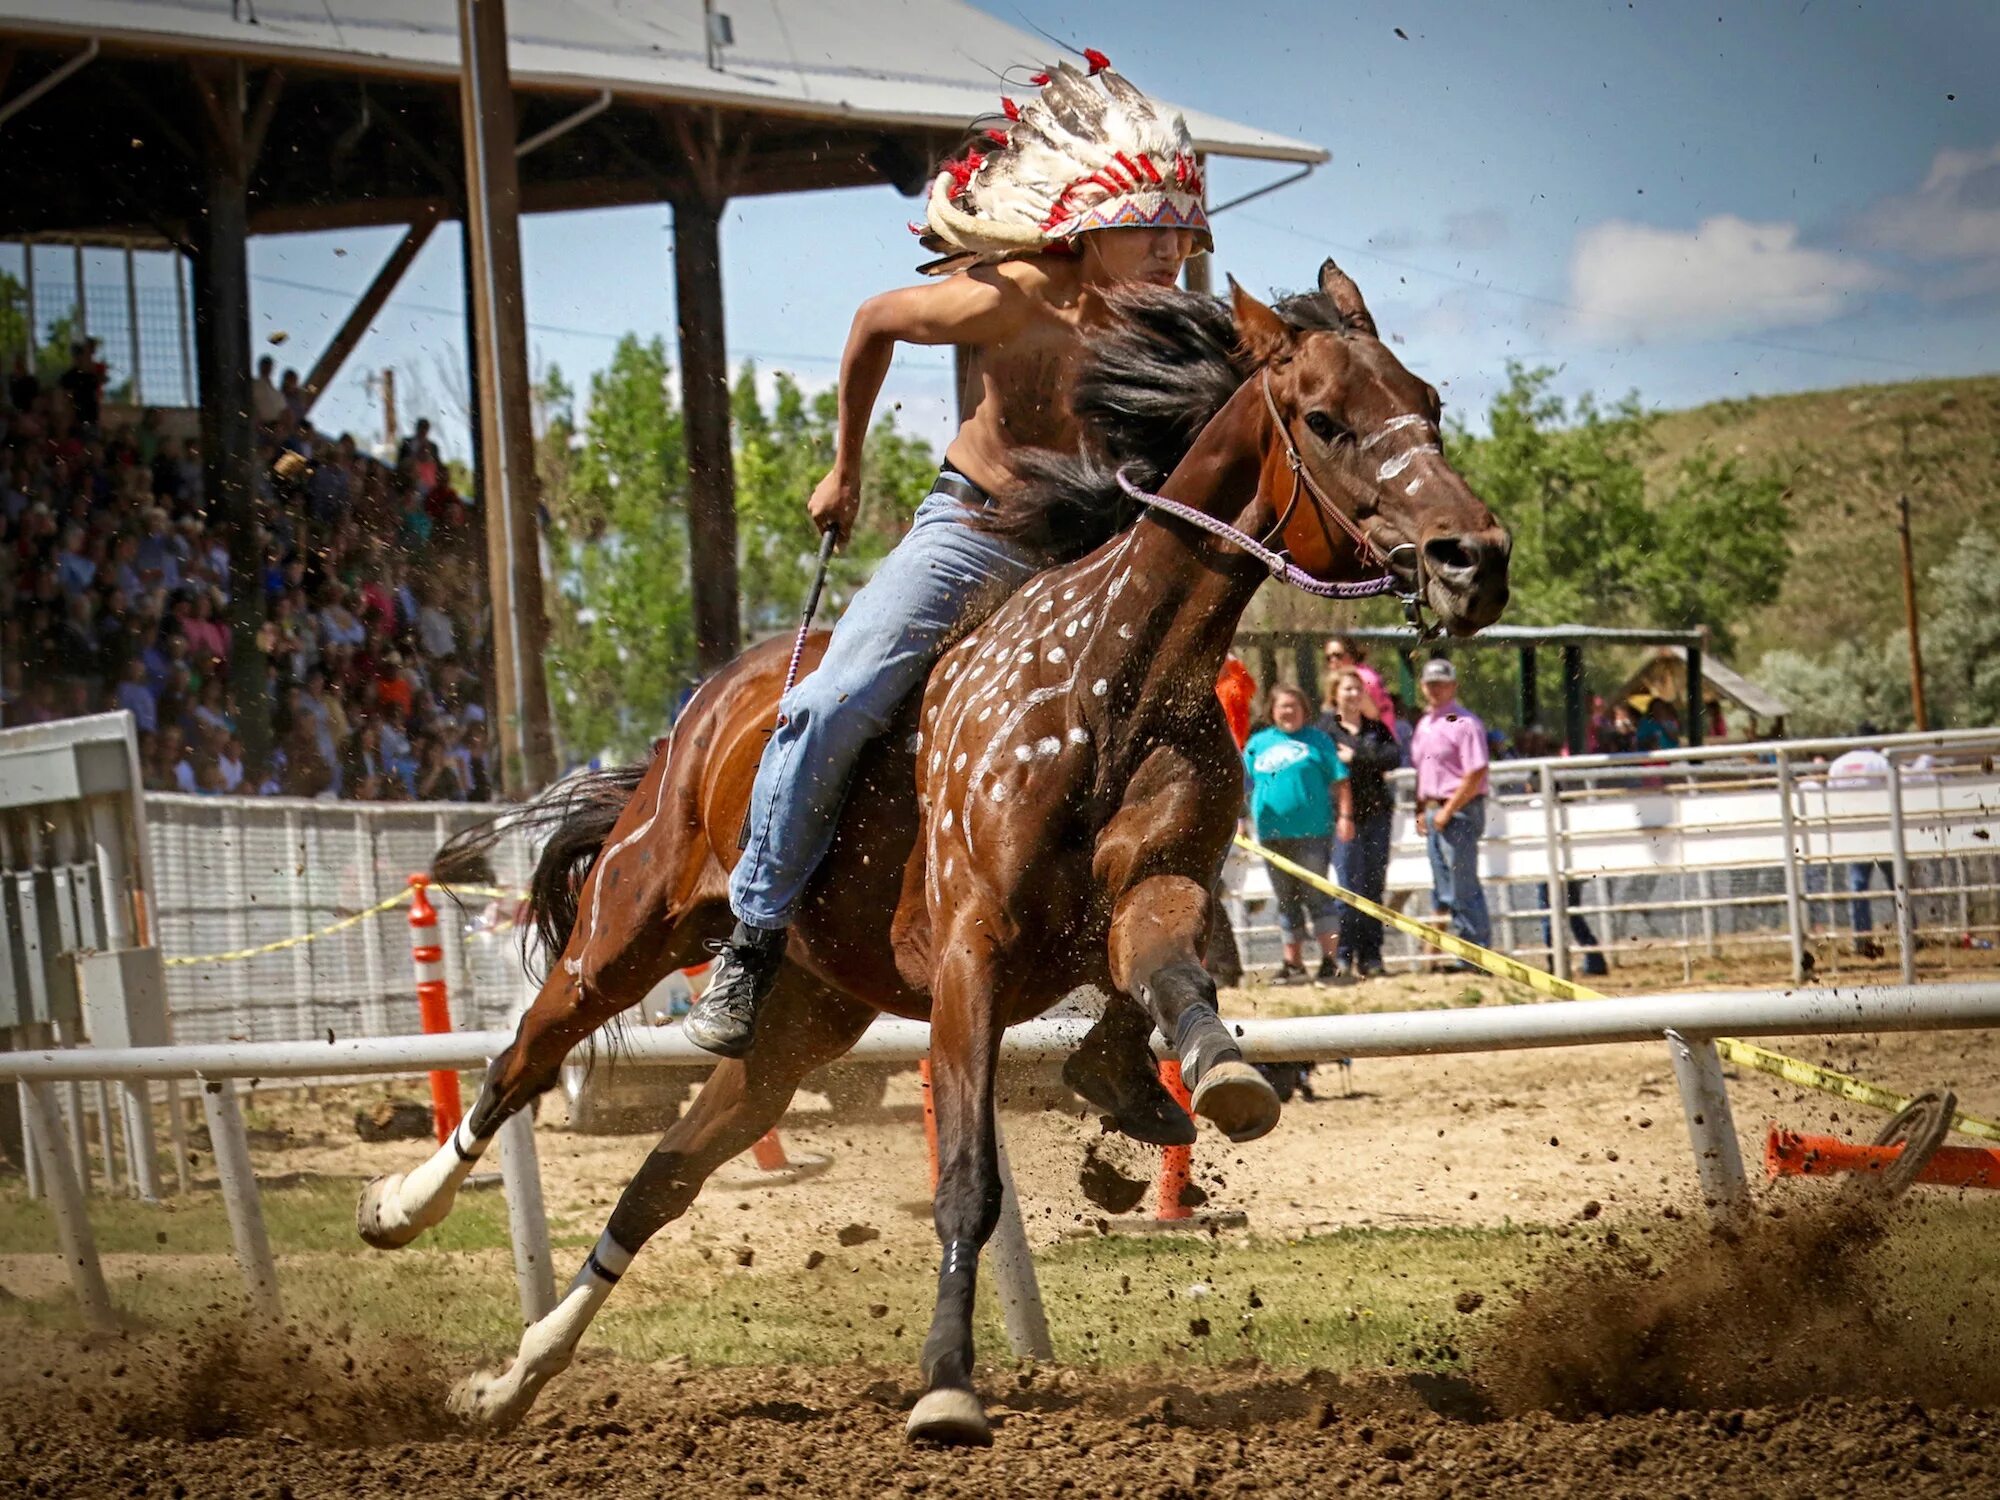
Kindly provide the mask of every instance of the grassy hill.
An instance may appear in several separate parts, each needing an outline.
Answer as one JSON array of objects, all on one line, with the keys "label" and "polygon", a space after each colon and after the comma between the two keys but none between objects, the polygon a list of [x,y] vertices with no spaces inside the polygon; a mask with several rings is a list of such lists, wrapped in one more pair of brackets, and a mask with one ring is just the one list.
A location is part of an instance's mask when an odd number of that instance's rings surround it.
[{"label": "grassy hill", "polygon": [[1651,468],[1661,474],[1702,444],[1748,465],[1776,465],[1788,478],[1794,526],[1792,563],[1781,598],[1755,618],[1738,653],[1746,666],[1771,647],[1784,646],[1815,652],[1842,638],[1877,640],[1901,625],[1903,610],[1896,530],[1896,497],[1909,493],[1919,579],[1949,551],[1968,524],[1976,520],[2000,528],[2000,375],[1724,401],[1661,416],[1654,432],[1663,449]]},{"label": "grassy hill", "polygon": [[[1793,561],[1780,599],[1751,619],[1734,664],[1750,670],[1766,649],[1788,646],[1815,654],[1838,639],[1879,640],[1903,623],[1895,503],[1900,492],[1911,495],[1918,578],[1947,554],[1969,523],[1979,520],[2000,531],[2000,374],[1729,400],[1660,415],[1653,433],[1661,448],[1648,473],[1664,479],[1678,461],[1706,443],[1722,457],[1757,467],[1777,467],[1788,479],[1793,525]],[[1269,587],[1260,593],[1244,623],[1247,629],[1336,628],[1341,621],[1393,623],[1396,611],[1388,605],[1354,611]]]}]

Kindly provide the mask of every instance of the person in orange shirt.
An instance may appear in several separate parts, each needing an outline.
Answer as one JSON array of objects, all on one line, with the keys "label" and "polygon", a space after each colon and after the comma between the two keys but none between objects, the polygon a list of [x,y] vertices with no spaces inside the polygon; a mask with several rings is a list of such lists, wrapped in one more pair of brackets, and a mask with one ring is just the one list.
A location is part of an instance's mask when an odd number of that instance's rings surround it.
[{"label": "person in orange shirt", "polygon": [[[1240,752],[1246,742],[1250,731],[1252,706],[1257,692],[1256,682],[1242,659],[1232,651],[1227,657],[1217,680],[1216,691],[1231,733]],[[1212,924],[1204,965],[1220,985],[1235,985],[1241,981],[1243,971],[1233,929],[1224,916]],[[1219,914],[1226,910],[1222,902],[1222,886],[1218,883],[1214,910]]]},{"label": "person in orange shirt", "polygon": [[1239,751],[1244,747],[1250,731],[1251,709],[1256,693],[1256,683],[1243,660],[1233,652],[1227,656],[1216,685],[1216,690],[1231,732]]}]

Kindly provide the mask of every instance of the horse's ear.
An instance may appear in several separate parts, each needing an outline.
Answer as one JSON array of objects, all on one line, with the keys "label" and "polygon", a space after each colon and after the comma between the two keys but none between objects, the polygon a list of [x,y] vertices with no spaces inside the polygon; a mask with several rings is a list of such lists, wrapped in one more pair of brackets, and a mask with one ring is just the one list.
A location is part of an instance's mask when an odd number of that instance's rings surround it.
[{"label": "horse's ear", "polygon": [[1292,341],[1291,329],[1273,310],[1246,291],[1230,275],[1229,282],[1233,320],[1240,344],[1257,365],[1267,364]]},{"label": "horse's ear", "polygon": [[1319,282],[1321,292],[1328,297],[1350,326],[1371,337],[1378,337],[1377,326],[1355,282],[1341,270],[1333,259],[1327,258],[1320,269]]}]

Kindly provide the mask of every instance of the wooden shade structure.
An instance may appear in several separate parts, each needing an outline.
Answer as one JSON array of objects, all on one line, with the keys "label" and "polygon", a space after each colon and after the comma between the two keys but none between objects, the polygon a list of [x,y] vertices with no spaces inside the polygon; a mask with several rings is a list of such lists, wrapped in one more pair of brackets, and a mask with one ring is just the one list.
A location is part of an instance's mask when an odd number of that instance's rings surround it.
[{"label": "wooden shade structure", "polygon": [[[994,110],[1003,73],[1018,79],[1047,60],[1053,46],[954,0],[740,0],[664,0],[633,7],[560,0],[445,0],[0,0],[0,235],[152,233],[193,258],[203,449],[212,504],[231,538],[238,705],[261,703],[257,606],[246,239],[251,235],[401,224],[407,233],[307,376],[310,396],[329,383],[439,222],[465,223],[475,414],[495,627],[503,791],[516,796],[551,776],[525,343],[521,325],[518,214],[665,202],[672,204],[698,663],[712,670],[739,649],[736,548],[718,223],[730,197],[885,184],[915,195],[973,117]],[[1326,159],[1320,148],[1189,110],[1189,125],[1201,152],[1309,165]]]}]

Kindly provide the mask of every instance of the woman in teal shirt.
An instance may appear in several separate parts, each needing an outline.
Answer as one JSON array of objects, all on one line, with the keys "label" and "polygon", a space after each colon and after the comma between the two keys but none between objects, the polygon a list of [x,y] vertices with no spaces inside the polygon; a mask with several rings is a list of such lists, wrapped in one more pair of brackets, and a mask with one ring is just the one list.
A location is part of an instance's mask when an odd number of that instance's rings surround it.
[{"label": "woman in teal shirt", "polygon": [[[1311,712],[1305,696],[1296,688],[1281,686],[1271,691],[1269,702],[1270,724],[1250,736],[1243,753],[1249,782],[1251,818],[1258,842],[1303,868],[1323,872],[1329,867],[1334,838],[1353,838],[1352,801],[1347,769],[1332,738],[1309,722]],[[1337,924],[1335,901],[1316,888],[1274,866],[1269,873],[1277,903],[1284,961],[1271,983],[1292,986],[1309,980],[1301,959],[1302,938],[1309,926],[1323,953],[1315,978],[1321,983],[1348,983],[1336,968]]]}]

